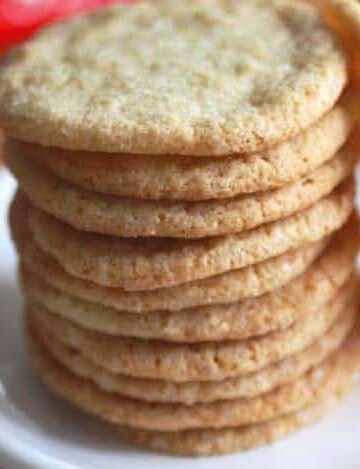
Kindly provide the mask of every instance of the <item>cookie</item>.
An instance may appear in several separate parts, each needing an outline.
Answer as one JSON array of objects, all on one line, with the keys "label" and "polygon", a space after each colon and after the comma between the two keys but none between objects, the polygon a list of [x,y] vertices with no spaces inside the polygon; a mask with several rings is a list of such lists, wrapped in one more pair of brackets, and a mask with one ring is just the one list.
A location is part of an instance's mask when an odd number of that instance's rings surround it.
[{"label": "cookie", "polygon": [[296,412],[280,416],[263,423],[229,429],[213,430],[191,430],[180,432],[153,432],[136,430],[129,428],[121,428],[120,433],[122,439],[141,447],[155,451],[180,455],[207,456],[243,451],[271,443],[290,434],[301,427],[311,424],[323,417],[332,409],[335,404],[349,392],[358,381],[359,371],[359,338],[353,336],[350,343],[344,348],[343,353],[342,363],[337,366],[331,386],[327,389],[320,390],[318,399]]},{"label": "cookie", "polygon": [[187,0],[175,5],[164,0],[155,2],[143,2],[131,7],[117,6],[97,11],[49,28],[12,52],[3,65],[0,77],[0,122],[8,134],[21,140],[71,149],[125,153],[196,155],[224,155],[257,151],[290,138],[317,120],[334,105],[347,82],[346,55],[316,9],[294,0],[277,1],[247,0],[240,2],[229,0]]},{"label": "cookie", "polygon": [[171,403],[150,403],[104,392],[88,381],[81,379],[54,360],[39,343],[35,341],[30,348],[31,358],[42,380],[55,392],[86,411],[93,414],[111,423],[153,431],[165,431],[174,432],[192,429],[216,429],[237,427],[266,421],[297,410],[319,399],[328,388],[333,386],[339,377],[336,371],[343,366],[348,352],[344,353],[344,349],[310,370],[295,381],[286,384],[264,394],[251,398],[226,400],[203,404],[198,403],[190,406]]},{"label": "cookie", "polygon": [[[344,228],[337,233],[319,259],[310,269],[309,266],[324,249],[325,240],[304,248],[238,271],[182,286],[150,292],[128,293],[122,290],[103,287],[68,276],[56,262],[39,250],[26,233],[24,238],[19,233],[19,229],[27,228],[22,222],[24,214],[15,199],[11,210],[12,228],[24,267],[31,272],[31,276],[39,276],[55,288],[81,299],[106,306],[122,312],[142,313],[142,321],[146,321],[145,314],[157,314],[164,319],[167,311],[184,309],[174,316],[177,332],[181,330],[180,318],[183,318],[184,329],[189,331],[185,338],[190,341],[194,334],[207,340],[215,333],[220,334],[217,321],[213,322],[216,317],[221,317],[222,321],[221,333],[228,334],[230,329],[235,330],[240,334],[245,328],[253,331],[255,335],[266,328],[284,325],[293,321],[302,304],[307,308],[319,303],[323,298],[333,294],[342,284],[350,274],[359,243],[358,220],[354,216]],[[195,308],[196,317],[203,320],[194,321],[194,305],[207,304],[211,306]],[[221,306],[221,303],[243,300],[240,304]],[[166,323],[166,328],[170,339],[170,324]],[[293,278],[308,269],[298,280]],[[284,322],[279,322],[277,311]],[[274,293],[263,294],[274,289]],[[258,299],[250,297],[264,295]],[[198,323],[203,324],[199,331]],[[286,286],[280,290],[281,284]],[[255,316],[252,311],[258,311]],[[209,326],[208,333],[204,331]]]},{"label": "cookie", "polygon": [[349,374],[343,373],[334,389],[315,403],[311,404],[296,412],[284,415],[263,423],[241,427],[237,429],[172,432],[149,432],[125,428],[119,431],[122,440],[134,446],[156,452],[182,456],[198,456],[202,457],[220,455],[237,452],[244,452],[251,449],[267,445],[285,437],[302,428],[318,421],[331,411],[335,404],[349,392],[358,380],[356,372]]},{"label": "cookie", "polygon": [[189,405],[199,402],[204,403],[231,399],[248,398],[264,393],[287,383],[295,380],[326,359],[339,348],[347,336],[354,323],[354,316],[350,314],[339,318],[325,335],[317,340],[301,351],[255,372],[217,382],[194,382],[177,383],[161,380],[135,378],[119,374],[113,374],[87,360],[77,351],[64,345],[47,331],[45,332],[40,328],[33,332],[38,340],[53,359],[79,377],[92,382],[101,390],[144,401],[155,402],[176,402]]},{"label": "cookie", "polygon": [[70,151],[8,139],[5,150],[7,154],[17,154],[25,159],[34,161],[54,174],[64,179],[88,190],[126,197],[145,199],[174,199],[186,201],[230,198],[242,193],[249,193],[274,189],[294,181],[317,168],[333,157],[346,142],[354,125],[356,112],[355,108],[354,90],[349,89],[335,106],[317,122],[292,139],[258,153],[215,158],[198,158],[170,156],[165,157],[154,155],[149,156]]},{"label": "cookie", "polygon": [[324,262],[319,261],[318,266],[311,269],[293,282],[278,290],[259,298],[233,304],[194,308],[173,313],[164,311],[147,313],[142,315],[117,310],[83,300],[52,287],[38,276],[25,268],[20,271],[24,291],[29,299],[38,303],[47,309],[71,321],[83,328],[110,335],[188,343],[208,341],[238,340],[269,333],[277,329],[284,329],[305,315],[316,311],[328,302],[350,277],[355,263],[355,249],[360,245],[357,239],[347,248],[348,259],[343,259],[336,267],[331,261],[326,263],[336,269],[330,280],[327,272],[324,268]]},{"label": "cookie", "polygon": [[15,154],[8,154],[7,163],[22,188],[34,205],[78,230],[115,236],[135,238],[140,237],[199,238],[237,233],[254,228],[260,225],[290,216],[310,206],[328,195],[343,181],[350,176],[360,151],[359,139],[356,135],[354,140],[349,143],[344,150],[316,170],[308,174],[295,182],[278,189],[219,201],[191,202],[148,201],[118,198],[82,189],[57,178],[25,158]]},{"label": "cookie", "polygon": [[339,228],[346,222],[353,209],[354,187],[351,180],[346,180],[331,194],[302,212],[239,234],[196,240],[186,240],[154,238],[137,240],[102,236],[78,231],[33,206],[29,209],[29,228],[37,245],[47,253],[54,257],[70,275],[95,282],[101,285],[112,287],[120,287],[128,291],[149,290],[177,285],[213,276],[263,261],[323,238]]},{"label": "cookie", "polygon": [[142,431],[129,428],[120,428],[122,438],[138,446],[156,451],[184,455],[208,456],[246,450],[270,443],[291,433],[299,428],[309,424],[321,418],[331,410],[336,402],[347,394],[358,381],[359,375],[360,351],[359,329],[356,328],[338,356],[339,360],[334,369],[332,384],[328,389],[320,388],[318,397],[310,404],[304,407],[300,411],[280,416],[263,423],[240,427],[217,430],[191,430],[179,432],[156,432]]},{"label": "cookie", "polygon": [[326,305],[314,313],[307,314],[288,329],[274,332],[267,335],[247,340],[215,343],[181,344],[116,337],[97,333],[83,329],[34,303],[30,303],[28,309],[35,324],[56,336],[62,343],[81,352],[85,358],[113,373],[119,373],[131,376],[167,380],[175,382],[221,380],[257,370],[269,364],[282,359],[308,346],[327,331],[346,307],[355,307],[354,292],[357,282],[351,282],[345,287]]},{"label": "cookie", "polygon": [[323,240],[261,263],[209,279],[189,283],[183,286],[147,292],[127,292],[123,290],[98,286],[94,283],[71,277],[50,257],[43,253],[29,238],[25,243],[19,244],[18,248],[22,257],[22,261],[32,273],[39,274],[55,287],[62,291],[70,292],[74,296],[120,310],[143,314],[154,311],[175,311],[200,305],[228,303],[264,294],[283,285],[304,271],[322,251],[328,240]]},{"label": "cookie", "polygon": [[[304,271],[322,252],[329,241],[327,238],[255,265],[207,279],[191,282],[185,285],[145,292],[126,292],[121,289],[103,287],[88,281],[69,276],[56,261],[38,248],[32,239],[26,223],[28,206],[27,200],[18,192],[11,205],[10,212],[10,222],[12,234],[14,240],[22,261],[26,268],[39,275],[57,289],[67,292],[82,299],[112,307],[119,310],[126,310],[130,312],[139,313],[161,310],[176,310],[209,304],[229,303],[260,295],[283,285]],[[358,222],[353,216],[349,223],[353,226]],[[358,239],[355,233],[353,239]]]}]

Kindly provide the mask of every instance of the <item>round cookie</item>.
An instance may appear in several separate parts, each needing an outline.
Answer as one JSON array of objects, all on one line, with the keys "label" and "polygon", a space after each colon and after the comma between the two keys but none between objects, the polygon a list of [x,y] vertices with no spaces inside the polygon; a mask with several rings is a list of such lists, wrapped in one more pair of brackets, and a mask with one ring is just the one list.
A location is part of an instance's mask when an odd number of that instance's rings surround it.
[{"label": "round cookie", "polygon": [[36,368],[44,382],[54,391],[88,412],[92,413],[111,423],[153,431],[167,431],[171,432],[192,429],[216,429],[236,427],[262,422],[297,410],[310,403],[315,401],[330,387],[334,386],[334,381],[338,379],[337,369],[344,365],[346,354],[340,352],[315,367],[295,381],[279,387],[267,393],[251,398],[220,401],[204,404],[199,403],[189,406],[170,403],[150,403],[127,398],[102,391],[91,383],[76,376],[63,367],[49,356],[44,348],[38,343],[38,349],[33,345],[31,349],[31,356]]},{"label": "round cookie", "polygon": [[79,352],[64,345],[47,331],[45,332],[40,328],[33,332],[46,351],[58,362],[73,373],[81,378],[92,382],[103,391],[149,402],[177,402],[188,405],[199,402],[204,403],[239,398],[250,398],[295,380],[328,357],[338,349],[347,336],[354,322],[354,316],[350,314],[339,318],[325,335],[317,340],[301,351],[255,372],[217,382],[210,381],[177,383],[159,380],[135,378],[119,374],[113,374],[87,360]]},{"label": "round cookie", "polygon": [[[355,251],[359,244],[357,239],[350,245],[347,253],[350,259],[344,259],[336,266],[328,262],[336,271],[331,277],[331,281],[321,262],[283,288],[259,298],[233,304],[195,308],[173,313],[164,311],[147,313],[142,315],[120,311],[97,304],[85,301],[52,287],[40,277],[26,269],[21,269],[21,280],[26,296],[50,311],[86,329],[110,335],[188,343],[208,341],[238,340],[269,333],[277,329],[284,329],[300,318],[323,307],[349,278],[353,270],[355,261]],[[352,250],[353,256],[349,256]]]},{"label": "round cookie", "polygon": [[319,167],[334,156],[347,140],[354,125],[356,112],[355,108],[354,90],[349,89],[337,104],[317,122],[292,139],[258,153],[216,158],[199,158],[168,156],[116,155],[105,153],[70,151],[8,139],[5,150],[8,155],[14,154],[36,162],[56,175],[64,179],[88,190],[126,197],[145,199],[203,200],[233,197],[241,193],[249,193],[274,189],[296,180]]},{"label": "round cookie", "polygon": [[321,336],[328,330],[346,307],[354,307],[354,291],[356,283],[352,282],[345,287],[326,305],[314,313],[308,314],[286,330],[276,331],[264,336],[241,341],[230,341],[218,343],[180,344],[116,337],[100,334],[80,328],[74,324],[46,310],[37,303],[30,304],[28,309],[35,324],[56,336],[64,344],[79,351],[92,362],[114,373],[120,373],[136,377],[170,380],[175,382],[221,380],[257,370],[269,364],[282,359],[304,348]]},{"label": "round cookie", "polygon": [[356,327],[340,353],[339,364],[336,368],[336,377],[333,381],[333,386],[324,393],[316,400],[299,411],[281,416],[263,423],[238,428],[215,430],[199,430],[176,432],[151,432],[125,428],[120,429],[122,438],[138,446],[160,452],[182,455],[208,456],[246,450],[270,443],[291,433],[299,428],[309,424],[321,418],[332,409],[335,403],[346,395],[358,381],[359,375],[360,350],[359,327]]},{"label": "round cookie", "polygon": [[31,239],[27,239],[24,243],[18,243],[18,249],[22,257],[22,261],[26,268],[46,279],[51,285],[60,290],[68,292],[79,298],[104,305],[122,311],[128,311],[132,313],[146,314],[150,312],[163,311],[176,311],[203,305],[229,303],[260,295],[280,287],[302,273],[316,258],[326,246],[328,239],[301,248],[252,266],[208,279],[192,282],[182,286],[167,288],[146,292],[126,292],[122,289],[110,288],[99,286],[92,282],[86,281],[69,276],[52,258],[39,249]]},{"label": "round cookie", "polygon": [[136,240],[102,236],[95,234],[80,232],[31,205],[29,213],[29,227],[36,243],[43,250],[55,258],[70,275],[95,282],[101,285],[112,287],[120,287],[128,291],[148,290],[173,286],[242,268],[276,256],[309,243],[320,240],[339,228],[346,222],[353,209],[354,186],[350,179],[345,181],[331,194],[302,212],[239,234],[196,240],[185,240],[156,238]]},{"label": "round cookie", "polygon": [[325,25],[317,9],[294,0],[277,1],[247,0],[236,2],[225,0],[185,0],[175,6],[164,0],[155,2],[143,2],[131,7],[117,6],[97,11],[46,29],[32,40],[14,50],[3,65],[0,77],[0,122],[7,133],[21,140],[79,150],[154,154],[223,155],[256,151],[288,139],[317,120],[335,104],[347,81],[346,57],[335,36]]},{"label": "round cookie", "polygon": [[356,331],[342,350],[339,363],[335,370],[334,379],[331,386],[323,393],[324,389],[319,389],[320,395],[314,401],[297,412],[284,415],[263,423],[238,428],[215,430],[197,430],[178,432],[153,432],[124,428],[120,429],[122,438],[138,446],[160,452],[182,455],[208,456],[246,450],[263,445],[268,444],[293,432],[299,428],[314,422],[321,418],[332,409],[335,403],[346,395],[358,381],[360,357],[358,330]]},{"label": "round cookie", "polygon": [[[27,200],[18,192],[11,205],[10,212],[10,222],[12,235],[24,265],[30,270],[44,279],[57,289],[67,292],[82,299],[112,307],[119,310],[140,313],[163,310],[179,310],[200,305],[210,305],[233,302],[260,295],[280,287],[306,270],[309,266],[322,252],[329,241],[328,237],[266,261],[241,269],[206,279],[192,282],[179,286],[150,291],[134,292],[127,292],[121,289],[103,287],[92,282],[69,276],[54,259],[46,254],[36,246],[31,237],[26,223],[28,206]],[[357,226],[357,219],[352,217],[347,228],[351,231]],[[354,232],[353,239],[358,241],[358,233]],[[347,241],[346,246],[354,246]],[[340,260],[335,262],[335,266],[339,264]]]},{"label": "round cookie", "polygon": [[270,444],[291,434],[297,430],[314,423],[324,417],[331,411],[335,404],[347,394],[356,383],[356,372],[340,376],[336,387],[316,402],[305,407],[296,412],[284,415],[263,423],[240,427],[236,429],[218,430],[198,430],[178,432],[150,432],[125,428],[118,430],[122,440],[134,446],[151,451],[181,456],[194,456],[205,457],[245,451]]},{"label": "round cookie", "polygon": [[340,153],[314,171],[294,182],[276,190],[257,193],[219,201],[191,202],[148,201],[118,198],[84,190],[55,177],[24,157],[14,154],[9,154],[7,160],[8,166],[18,180],[21,190],[24,191],[34,205],[78,230],[128,238],[147,237],[198,238],[232,234],[255,228],[260,225],[290,216],[307,208],[329,194],[350,175],[360,151],[359,140],[357,136]]}]

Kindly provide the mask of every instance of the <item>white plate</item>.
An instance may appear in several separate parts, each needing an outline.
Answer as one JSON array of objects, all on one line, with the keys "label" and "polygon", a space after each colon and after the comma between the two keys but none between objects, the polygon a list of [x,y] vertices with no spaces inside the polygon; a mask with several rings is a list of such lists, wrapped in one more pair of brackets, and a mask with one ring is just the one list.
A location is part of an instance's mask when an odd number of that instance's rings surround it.
[{"label": "white plate", "polygon": [[343,403],[340,408],[323,422],[269,447],[238,455],[204,459],[171,458],[139,451],[122,445],[113,429],[86,416],[49,394],[35,378],[25,357],[21,335],[21,299],[16,283],[16,260],[6,225],[6,209],[15,185],[8,175],[2,172],[0,176],[0,468],[5,469],[117,469],[124,467],[131,469],[146,467],[192,469],[228,469],[233,468],[270,469],[360,469],[360,387]]}]

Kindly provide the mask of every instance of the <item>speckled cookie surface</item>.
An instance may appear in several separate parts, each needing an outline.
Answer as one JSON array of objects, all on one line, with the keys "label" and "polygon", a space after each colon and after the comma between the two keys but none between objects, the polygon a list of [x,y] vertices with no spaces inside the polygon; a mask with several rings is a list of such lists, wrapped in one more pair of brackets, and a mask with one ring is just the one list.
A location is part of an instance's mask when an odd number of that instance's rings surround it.
[{"label": "speckled cookie surface", "polygon": [[70,151],[12,140],[7,141],[6,152],[19,155],[36,162],[56,175],[83,188],[114,195],[144,199],[203,200],[233,197],[241,193],[250,193],[262,190],[270,190],[294,181],[332,158],[346,141],[353,126],[356,114],[354,107],[356,101],[353,90],[349,90],[331,110],[315,124],[292,139],[258,153],[244,155],[214,158],[197,158],[170,156],[166,157],[154,155],[149,156]]},{"label": "speckled cookie surface", "polygon": [[[338,264],[329,260],[317,263],[315,267],[282,288],[259,298],[232,304],[194,308],[177,312],[155,311],[141,315],[118,310],[82,300],[52,287],[40,277],[26,269],[22,269],[21,274],[22,283],[27,296],[47,309],[87,329],[111,335],[190,343],[194,342],[242,339],[271,332],[276,329],[284,329],[305,315],[315,311],[327,303],[350,277],[355,261],[355,249],[360,243],[352,243],[348,240],[349,247]],[[329,274],[331,267],[336,271]]]},{"label": "speckled cookie surface", "polygon": [[153,432],[136,430],[128,428],[122,428],[121,433],[123,438],[141,447],[155,451],[183,455],[207,456],[245,450],[270,443],[291,433],[299,428],[314,422],[329,412],[337,401],[345,396],[353,386],[358,382],[359,372],[360,343],[358,330],[356,331],[338,356],[340,359],[334,369],[332,385],[327,388],[320,388],[312,403],[304,407],[297,412],[280,416],[263,423],[242,427],[217,430],[197,430],[177,432]]},{"label": "speckled cookie surface", "polygon": [[280,361],[255,372],[217,382],[199,382],[177,383],[161,380],[135,378],[119,374],[111,373],[88,360],[77,351],[64,345],[48,332],[38,328],[34,331],[36,338],[53,358],[80,378],[91,381],[100,389],[106,392],[118,394],[132,398],[150,402],[178,402],[189,406],[198,402],[205,403],[223,400],[253,397],[295,380],[328,357],[338,349],[347,336],[354,322],[354,315],[350,314],[339,318],[325,335],[303,350]]},{"label": "speckled cookie surface", "polygon": [[[316,399],[320,389],[325,388],[332,382],[335,365],[339,359],[338,354],[318,365],[294,381],[279,387],[269,392],[252,398],[227,400],[204,404],[198,403],[190,406],[174,403],[150,403],[104,392],[88,381],[83,380],[75,375],[55,361],[42,349],[43,353],[34,354],[35,364],[45,382],[54,390],[84,409],[112,423],[155,431],[175,431],[201,428],[213,429],[235,427],[264,421],[297,410]],[[342,366],[340,361],[336,366]]]},{"label": "speckled cookie surface", "polygon": [[336,297],[318,311],[308,314],[284,331],[277,331],[261,337],[240,341],[231,341],[217,343],[181,344],[116,337],[100,334],[83,329],[46,310],[38,304],[32,304],[28,309],[35,324],[47,330],[66,345],[80,351],[89,360],[113,373],[120,373],[136,377],[170,380],[175,382],[221,380],[257,370],[269,364],[282,359],[306,347],[326,332],[345,308],[355,306],[354,291],[357,283],[351,282],[338,293]]},{"label": "speckled cookie surface", "polygon": [[298,411],[275,418],[263,423],[223,430],[198,430],[178,432],[150,432],[125,428],[121,428],[119,433],[122,440],[134,446],[155,452],[181,456],[190,456],[207,457],[245,451],[267,445],[290,435],[301,428],[315,423],[332,410],[336,403],[350,391],[358,380],[356,372],[349,374],[342,373],[339,377],[342,381],[337,383],[333,390],[314,403],[307,406]]},{"label": "speckled cookie surface", "polygon": [[353,273],[355,256],[359,246],[359,232],[354,222],[335,237],[319,259],[302,274],[282,287],[258,297],[246,299],[236,303],[200,306],[173,312],[168,310],[156,311],[147,311],[137,314],[102,305],[97,297],[98,302],[89,302],[73,293],[69,295],[63,285],[52,286],[47,277],[40,277],[37,272],[37,264],[31,262],[21,268],[21,278],[26,292],[31,298],[53,311],[85,328],[113,335],[120,335],[179,342],[215,341],[247,338],[252,336],[265,334],[277,329],[284,329],[305,315],[318,309],[333,297]]},{"label": "speckled cookie surface", "polygon": [[30,238],[23,243],[18,244],[22,259],[27,268],[42,276],[54,287],[72,294],[84,300],[102,304],[122,311],[126,310],[133,313],[145,313],[162,310],[175,311],[200,305],[228,303],[260,295],[283,285],[305,270],[324,248],[326,241],[321,241],[316,243],[258,264],[212,278],[188,283],[182,286],[167,288],[146,292],[127,292],[121,289],[102,287],[92,282],[69,276],[53,259],[37,248]]},{"label": "speckled cookie surface", "polygon": [[69,274],[106,286],[120,287],[128,291],[148,290],[177,285],[205,278],[251,265],[319,240],[341,227],[347,220],[353,210],[354,187],[351,180],[346,180],[330,195],[303,211],[290,217],[239,234],[196,240],[184,240],[155,238],[127,239],[80,232],[48,215],[32,206],[29,213],[29,227],[36,243],[46,252],[54,257]]},{"label": "speckled cookie surface", "polygon": [[20,139],[72,149],[161,154],[218,155],[253,151],[287,139],[315,121],[335,103],[347,80],[345,55],[332,33],[324,24],[317,10],[298,1],[224,0],[188,0],[175,4],[167,1],[143,2],[131,7],[117,6],[96,12],[47,29],[30,42],[14,51],[3,67],[0,78],[0,122],[9,134]]},{"label": "speckled cookie surface", "polygon": [[14,154],[8,155],[7,163],[20,185],[21,190],[25,192],[34,205],[57,218],[67,223],[77,230],[129,238],[145,237],[200,238],[239,233],[276,220],[287,217],[307,208],[330,193],[344,180],[350,175],[360,152],[359,138],[357,136],[331,160],[298,180],[279,189],[240,196],[231,199],[200,202],[187,202],[149,201],[120,198],[101,194],[79,188],[52,175],[24,157]]},{"label": "speckled cookie surface", "polygon": [[51,286],[46,277],[39,276],[35,264],[29,263],[21,269],[21,280],[26,293],[31,299],[52,311],[84,328],[108,334],[189,343],[196,342],[241,339],[268,333],[276,329],[284,329],[305,315],[317,310],[332,298],[351,276],[355,263],[355,256],[359,246],[359,233],[357,220],[353,220],[334,237],[319,259],[302,274],[282,287],[259,297],[245,300],[235,303],[195,307],[176,312],[166,311],[154,311],[137,314],[105,306],[100,303],[89,302],[63,289]]},{"label": "speckled cookie surface", "polygon": [[153,432],[136,430],[128,428],[122,428],[121,434],[123,438],[141,447],[161,452],[185,455],[207,456],[245,450],[270,443],[291,433],[299,428],[314,422],[330,411],[336,402],[347,394],[358,381],[359,376],[360,348],[359,328],[355,328],[349,339],[338,356],[338,361],[334,369],[335,373],[331,386],[325,390],[320,388],[319,393],[312,403],[304,407],[300,411],[275,418],[263,423],[242,427],[217,430],[197,430],[177,432]]},{"label": "speckled cookie surface", "polygon": [[[260,263],[213,277],[188,283],[180,286],[149,291],[135,292],[127,292],[120,288],[112,288],[100,286],[90,281],[80,279],[68,275],[54,259],[36,246],[26,224],[28,205],[26,200],[19,192],[14,199],[10,211],[10,222],[12,234],[23,263],[27,268],[39,275],[54,287],[85,300],[105,305],[119,310],[137,313],[144,313],[160,310],[178,310],[203,305],[229,303],[264,294],[269,291],[280,287],[304,271],[322,252],[329,241],[328,237],[322,240]],[[358,222],[353,220],[352,225]]]}]

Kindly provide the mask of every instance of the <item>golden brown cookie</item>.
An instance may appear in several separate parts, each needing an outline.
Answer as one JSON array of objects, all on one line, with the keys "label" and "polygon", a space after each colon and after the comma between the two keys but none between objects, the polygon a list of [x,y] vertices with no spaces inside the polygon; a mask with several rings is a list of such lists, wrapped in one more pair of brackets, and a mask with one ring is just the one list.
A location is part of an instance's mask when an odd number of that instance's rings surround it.
[{"label": "golden brown cookie", "polygon": [[182,286],[167,288],[146,292],[127,292],[121,289],[103,287],[88,281],[69,276],[56,261],[39,249],[29,237],[24,243],[18,243],[18,249],[27,268],[46,279],[52,285],[62,291],[66,291],[82,299],[101,304],[122,311],[127,310],[133,313],[147,314],[148,312],[182,310],[204,305],[229,303],[261,295],[267,292],[280,287],[304,271],[316,258],[323,250],[329,239],[323,240],[258,264],[207,279],[188,283]]},{"label": "golden brown cookie", "polygon": [[349,89],[335,106],[317,122],[292,139],[258,153],[215,158],[199,158],[154,155],[150,156],[71,151],[12,140],[8,140],[5,151],[9,154],[17,154],[25,158],[36,162],[56,175],[85,189],[114,195],[144,199],[152,199],[203,200],[234,197],[239,194],[274,189],[294,181],[317,168],[333,157],[340,149],[348,138],[358,113],[353,89]]},{"label": "golden brown cookie", "polygon": [[[32,272],[40,276],[56,288],[69,293],[82,299],[112,307],[119,310],[145,314],[152,311],[177,310],[202,305],[210,305],[234,302],[261,295],[282,286],[298,275],[305,271],[322,252],[329,241],[328,238],[268,260],[255,265],[207,279],[191,282],[181,286],[160,289],[152,291],[132,292],[127,292],[122,289],[103,287],[91,282],[73,277],[67,274],[55,260],[40,250],[32,240],[27,227],[26,200],[18,194],[14,199],[10,211],[10,222],[12,234],[23,264]],[[358,238],[356,217],[352,217],[344,232],[344,237],[340,235],[336,238],[346,254],[333,262],[338,268],[334,272],[343,272],[345,264],[348,268],[357,245]],[[348,243],[348,229],[352,237],[354,243]],[[337,255],[332,247],[332,256]]]},{"label": "golden brown cookie", "polygon": [[18,180],[21,190],[25,192],[34,205],[60,220],[67,223],[77,230],[129,238],[146,237],[196,238],[233,234],[255,228],[263,224],[287,217],[307,208],[328,195],[343,181],[350,175],[360,152],[359,138],[355,134],[353,140],[332,159],[293,183],[274,190],[239,196],[231,199],[196,202],[149,201],[119,198],[82,189],[54,176],[23,156],[13,153],[7,155],[7,163],[10,169]]},{"label": "golden brown cookie", "polygon": [[[21,279],[25,294],[32,301],[86,329],[110,335],[189,343],[208,341],[238,340],[269,333],[277,329],[285,329],[302,317],[323,307],[350,278],[355,262],[355,250],[359,245],[358,240],[349,241],[348,256],[349,260],[344,259],[337,265],[331,264],[336,270],[330,281],[328,272],[323,268],[324,262],[319,261],[319,265],[280,289],[259,298],[233,304],[194,308],[173,313],[164,311],[153,312],[141,315],[106,307],[100,304],[87,302],[65,292],[52,287],[38,276],[25,268],[21,269]],[[349,256],[351,250],[354,256]]]},{"label": "golden brown cookie", "polygon": [[351,342],[343,349],[342,362],[337,368],[332,384],[327,390],[320,389],[317,400],[298,411],[275,418],[260,424],[255,424],[232,429],[210,430],[197,430],[178,432],[155,432],[143,431],[126,428],[120,430],[122,438],[140,447],[159,452],[181,455],[206,456],[242,451],[268,444],[286,436],[298,429],[314,422],[325,416],[333,408],[335,404],[347,394],[358,381],[359,373],[359,337],[353,337]]},{"label": "golden brown cookie", "polygon": [[266,421],[297,410],[317,400],[330,388],[331,389],[339,378],[338,369],[347,366],[346,359],[349,352],[346,347],[309,371],[296,380],[261,395],[251,398],[226,400],[203,404],[198,403],[190,406],[175,403],[151,403],[127,398],[102,391],[89,381],[80,378],[62,366],[49,355],[37,340],[31,342],[31,357],[38,372],[43,381],[55,392],[86,411],[94,414],[105,420],[115,424],[153,431],[168,431],[173,432],[194,429],[216,429],[237,427]]},{"label": "golden brown cookie", "polygon": [[132,445],[152,451],[182,456],[212,456],[245,451],[262,446],[268,445],[291,434],[295,431],[318,421],[331,411],[337,402],[345,396],[353,387],[357,381],[358,372],[342,372],[334,388],[314,403],[304,407],[298,411],[261,423],[232,429],[212,430],[198,430],[178,432],[152,432],[123,428],[119,429],[121,438]]},{"label": "golden brown cookie", "polygon": [[206,456],[246,450],[263,445],[268,444],[293,432],[299,428],[312,423],[322,417],[331,410],[336,402],[349,392],[358,380],[359,376],[360,350],[359,328],[357,326],[339,355],[339,359],[331,386],[325,392],[320,387],[318,396],[314,401],[297,412],[284,415],[263,423],[242,427],[217,430],[198,430],[178,432],[154,432],[135,430],[128,427],[121,430],[122,438],[144,448],[162,452],[184,455]]},{"label": "golden brown cookie", "polygon": [[354,294],[358,282],[350,282],[327,304],[314,313],[307,314],[288,329],[273,332],[267,335],[242,341],[229,341],[217,343],[181,344],[116,337],[85,330],[45,309],[37,303],[31,303],[28,309],[35,324],[56,336],[64,344],[79,351],[89,360],[113,373],[120,373],[136,377],[170,380],[175,382],[221,380],[257,370],[269,364],[282,359],[306,347],[325,333],[345,308],[355,305]]},{"label": "golden brown cookie", "polygon": [[304,349],[280,361],[259,370],[259,371],[220,381],[211,381],[175,383],[170,381],[162,380],[134,378],[120,374],[111,373],[82,356],[79,352],[64,345],[47,331],[37,328],[36,333],[36,338],[54,359],[73,373],[83,379],[91,381],[101,390],[144,401],[155,402],[177,402],[188,405],[199,402],[204,403],[239,398],[249,398],[269,391],[279,386],[295,380],[338,350],[348,334],[354,323],[354,316],[350,314],[339,317],[327,333]]},{"label": "golden brown cookie", "polygon": [[67,272],[73,276],[92,281],[101,285],[113,287],[120,287],[128,291],[149,290],[177,285],[209,277],[248,266],[322,239],[342,226],[349,217],[353,209],[354,188],[351,179],[345,181],[331,194],[302,212],[239,234],[196,240],[184,240],[155,238],[125,239],[80,232],[31,205],[29,213],[29,228],[37,245],[47,253],[54,257]]},{"label": "golden brown cookie", "polygon": [[334,35],[324,24],[318,11],[298,0],[270,0],[265,3],[261,0],[186,0],[176,3],[160,0],[156,2],[143,2],[131,7],[117,6],[97,11],[46,29],[32,40],[14,50],[3,66],[0,78],[0,121],[7,133],[19,139],[71,149],[154,154],[223,155],[255,151],[288,139],[317,120],[335,104],[347,81],[346,58]]}]

